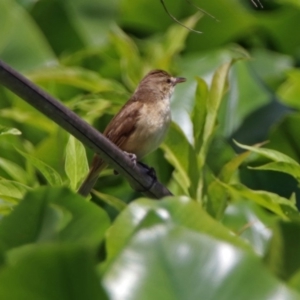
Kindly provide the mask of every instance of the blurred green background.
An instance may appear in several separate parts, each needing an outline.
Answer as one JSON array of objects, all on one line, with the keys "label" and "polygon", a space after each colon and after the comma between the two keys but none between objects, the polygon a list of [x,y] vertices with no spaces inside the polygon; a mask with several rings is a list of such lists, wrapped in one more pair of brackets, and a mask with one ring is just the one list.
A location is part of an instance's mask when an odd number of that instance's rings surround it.
[{"label": "blurred green background", "polygon": [[[142,77],[151,69],[160,68],[189,79],[177,87],[171,103],[174,122],[162,147],[148,156],[144,161],[155,168],[159,179],[176,195],[157,201],[140,197],[121,176],[113,176],[112,170],[105,170],[98,181],[91,202],[74,193],[88,169],[87,159],[91,160],[93,153],[87,148],[87,157],[83,146],[50,120],[6,89],[0,88],[0,298],[16,300],[51,299],[140,299],[183,299],[250,299],[299,299],[300,273],[299,212],[295,206],[297,199],[299,208],[300,156],[299,122],[300,118],[300,5],[298,0],[261,0],[262,7],[249,0],[194,0],[193,5],[184,0],[164,0],[169,13],[189,27],[203,32],[196,34],[177,24],[169,17],[160,0],[0,0],[0,58],[34,82],[101,131],[129,97]],[[269,141],[261,148],[244,146]],[[210,13],[215,19],[199,12],[195,5]]]},{"label": "blurred green background", "polygon": [[[195,15],[197,9],[184,0],[166,0],[165,4],[172,15],[183,21],[194,15],[188,22],[203,34],[196,34],[184,29],[179,35],[175,29],[177,25],[166,13],[160,1],[136,0],[114,0],[110,1],[96,0],[42,0],[38,1],[24,0],[5,0],[0,3],[1,34],[0,39],[0,58],[44,88],[99,129],[103,129],[112,116],[127,99],[142,76],[151,68],[163,68],[177,75],[187,77],[187,83],[178,87],[172,101],[173,120],[180,126],[191,143],[193,139],[191,121],[189,116],[194,104],[196,85],[195,77],[199,76],[210,82],[213,73],[219,65],[245,52],[249,53],[249,59],[237,62],[230,72],[230,88],[219,112],[219,126],[206,162],[215,173],[233,156],[232,148],[241,151],[233,145],[233,139],[248,145],[269,140],[268,148],[276,149],[300,161],[300,143],[298,138],[299,100],[299,81],[300,37],[298,30],[300,23],[300,2],[290,0],[262,1],[263,8],[257,7],[249,0],[213,1],[195,0],[194,3],[214,16],[218,21],[206,15]],[[27,151],[64,175],[64,150],[68,136],[53,123],[2,87],[0,93],[0,125],[19,129],[23,135],[2,137],[0,148],[1,157],[25,167],[24,159],[14,148]],[[247,165],[255,166],[262,163],[262,159],[252,156],[240,170],[241,181],[251,188],[269,190],[289,198],[293,192],[298,193],[297,183],[291,176],[271,171],[248,170]],[[136,196],[119,176],[104,176],[98,183],[97,188],[126,200],[132,199]],[[172,168],[163,157],[163,152],[159,150],[147,158],[146,162],[156,167],[159,177],[165,184],[169,184]],[[25,180],[23,184],[35,185],[36,179],[34,173]],[[9,179],[11,174],[1,168],[0,175]],[[38,177],[38,182],[43,183],[43,177]]]}]

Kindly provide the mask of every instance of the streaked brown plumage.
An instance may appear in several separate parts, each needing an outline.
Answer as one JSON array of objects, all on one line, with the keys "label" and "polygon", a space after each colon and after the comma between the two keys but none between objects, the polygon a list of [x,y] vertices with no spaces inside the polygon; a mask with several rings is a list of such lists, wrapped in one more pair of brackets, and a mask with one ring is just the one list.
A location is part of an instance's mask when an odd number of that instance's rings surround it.
[{"label": "streaked brown plumage", "polygon": [[[103,133],[107,138],[124,151],[135,154],[138,160],[158,148],[164,138],[171,121],[170,100],[176,84],[185,81],[185,78],[174,77],[162,70],[153,70],[146,75],[141,81],[131,98],[125,104],[110,122]],[[86,197],[95,184],[100,172],[108,165],[96,154],[93,159],[89,173],[79,189],[78,193]]]}]

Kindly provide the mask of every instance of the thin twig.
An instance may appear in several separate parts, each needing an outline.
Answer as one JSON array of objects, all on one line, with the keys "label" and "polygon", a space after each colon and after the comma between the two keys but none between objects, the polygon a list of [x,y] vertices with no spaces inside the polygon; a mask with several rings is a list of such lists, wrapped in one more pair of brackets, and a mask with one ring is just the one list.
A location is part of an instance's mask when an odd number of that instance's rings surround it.
[{"label": "thin twig", "polygon": [[0,61],[0,83],[41,112],[64,129],[74,136],[84,144],[89,147],[116,170],[128,180],[133,189],[141,192],[150,197],[159,199],[163,197],[171,194],[168,189],[147,173],[148,171],[143,167],[138,164],[134,167],[130,159],[122,151],[99,132],[60,102],[48,94],[2,61]]},{"label": "thin twig", "polygon": [[184,27],[185,28],[189,30],[198,34],[202,34],[202,32],[200,31],[195,30],[186,26],[177,19],[171,14],[169,12],[164,2],[164,0],[160,0],[161,4],[162,2],[163,7],[166,12],[170,17],[172,19],[177,23]]},{"label": "thin twig", "polygon": [[215,20],[215,21],[220,22],[218,19],[203,9],[194,4],[191,0],[185,0],[186,2],[190,4],[190,5],[194,7],[206,15],[210,17]]},{"label": "thin twig", "polygon": [[[251,2],[255,5],[253,6],[258,7],[257,2],[256,4],[255,0],[251,0]],[[261,0],[256,0],[259,4],[262,9],[263,7],[263,6],[260,1]]]}]

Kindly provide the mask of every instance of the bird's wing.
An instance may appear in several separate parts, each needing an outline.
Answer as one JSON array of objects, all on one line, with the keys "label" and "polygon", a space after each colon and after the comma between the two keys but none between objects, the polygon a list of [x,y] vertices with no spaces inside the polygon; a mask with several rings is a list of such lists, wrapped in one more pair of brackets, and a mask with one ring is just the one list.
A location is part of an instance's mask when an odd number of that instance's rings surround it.
[{"label": "bird's wing", "polygon": [[110,122],[106,128],[104,134],[109,140],[122,149],[123,144],[131,134],[135,131],[137,122],[139,118],[141,108],[144,104],[139,101],[131,101],[127,103],[120,111]]}]

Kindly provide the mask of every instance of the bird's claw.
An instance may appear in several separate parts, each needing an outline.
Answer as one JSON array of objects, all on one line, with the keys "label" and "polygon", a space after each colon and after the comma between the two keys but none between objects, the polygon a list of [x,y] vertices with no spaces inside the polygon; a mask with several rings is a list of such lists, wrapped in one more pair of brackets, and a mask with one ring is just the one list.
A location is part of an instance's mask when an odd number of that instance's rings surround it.
[{"label": "bird's claw", "polygon": [[149,166],[141,162],[138,162],[139,164],[140,165],[145,169],[147,170],[147,174],[152,177],[152,178],[156,180],[157,178],[155,169],[153,167],[149,167]]},{"label": "bird's claw", "polygon": [[137,156],[133,153],[129,153],[125,151],[124,152],[129,158],[134,165],[138,164],[137,163]]},{"label": "bird's claw", "polygon": [[[125,151],[123,151],[125,155],[126,154],[127,155],[133,164],[135,167],[137,163],[137,158],[135,154],[133,153],[129,153]],[[119,174],[115,169],[114,171],[114,175],[118,175]]]}]

